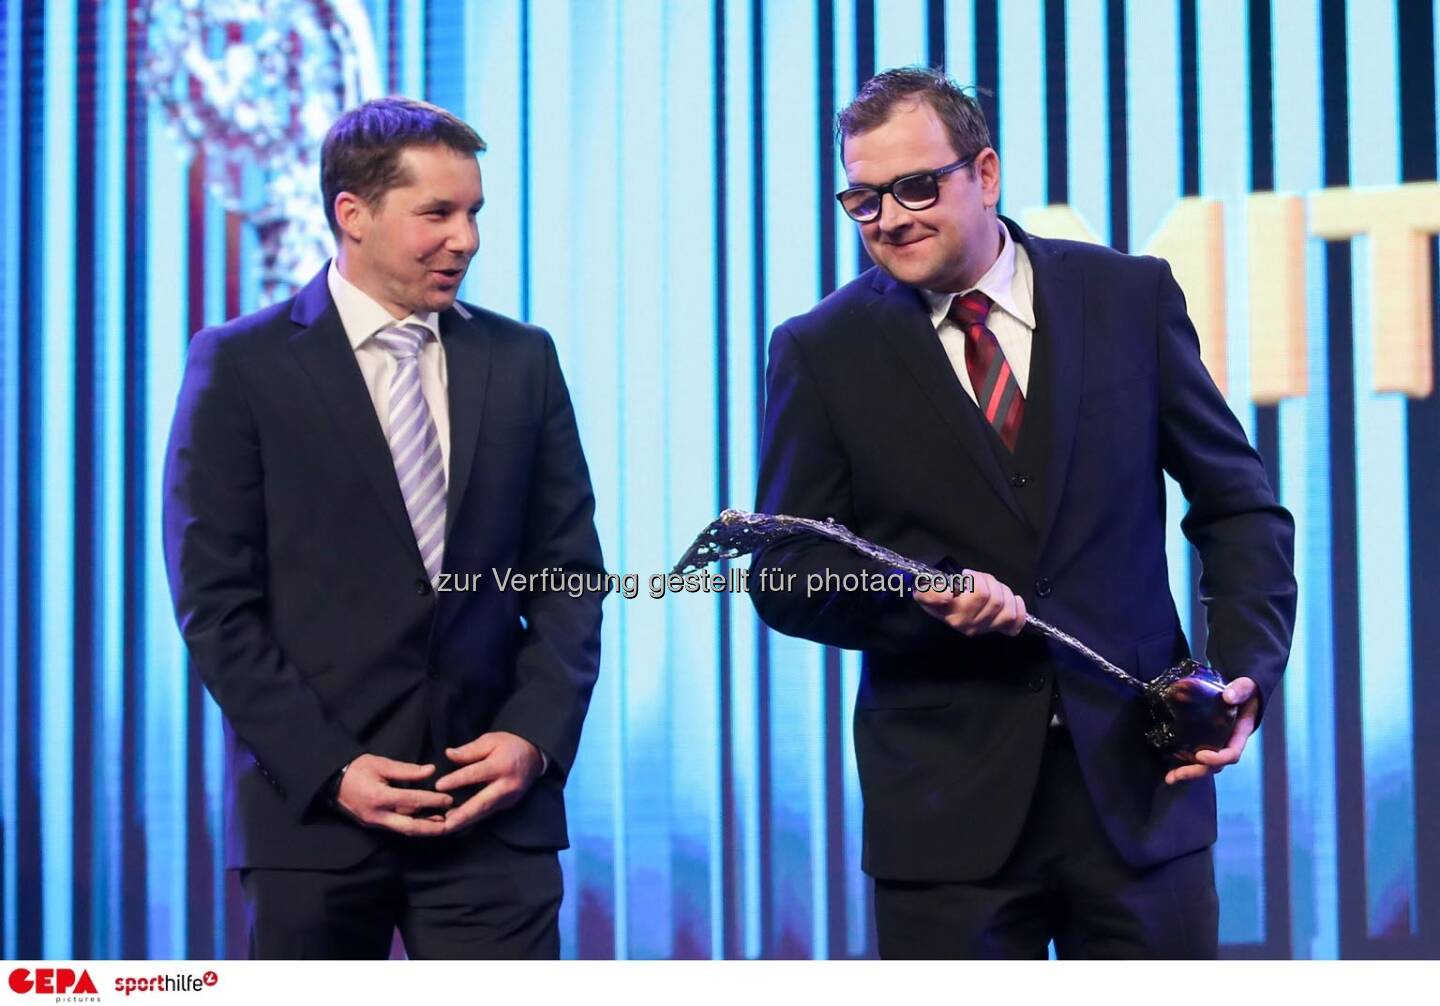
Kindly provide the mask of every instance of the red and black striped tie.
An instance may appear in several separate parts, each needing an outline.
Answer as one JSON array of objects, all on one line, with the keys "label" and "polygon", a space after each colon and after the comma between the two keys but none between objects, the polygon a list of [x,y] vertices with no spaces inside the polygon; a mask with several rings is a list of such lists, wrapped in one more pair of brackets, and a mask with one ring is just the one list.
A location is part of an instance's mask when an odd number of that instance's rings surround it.
[{"label": "red and black striped tie", "polygon": [[1024,410],[1024,396],[995,336],[985,324],[993,302],[988,296],[977,290],[954,298],[948,316],[965,334],[965,360],[977,404],[1010,452],[1015,450]]}]

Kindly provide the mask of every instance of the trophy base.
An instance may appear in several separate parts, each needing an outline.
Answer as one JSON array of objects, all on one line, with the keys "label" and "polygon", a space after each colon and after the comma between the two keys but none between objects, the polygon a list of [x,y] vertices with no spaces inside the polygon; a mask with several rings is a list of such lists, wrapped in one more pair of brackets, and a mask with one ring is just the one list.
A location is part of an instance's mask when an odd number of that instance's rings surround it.
[{"label": "trophy base", "polygon": [[1237,717],[1237,708],[1223,701],[1223,693],[1226,683],[1213,668],[1187,658],[1146,684],[1144,692],[1148,707],[1155,724],[1146,734],[1147,740],[1156,748],[1183,762],[1195,762],[1195,752],[1202,750],[1218,750],[1226,746],[1232,734]]}]

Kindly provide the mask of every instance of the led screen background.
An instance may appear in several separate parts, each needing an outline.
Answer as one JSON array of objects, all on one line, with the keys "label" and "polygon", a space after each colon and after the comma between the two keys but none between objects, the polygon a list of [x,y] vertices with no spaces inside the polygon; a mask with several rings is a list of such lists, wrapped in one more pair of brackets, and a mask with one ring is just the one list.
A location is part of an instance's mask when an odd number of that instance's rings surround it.
[{"label": "led screen background", "polygon": [[[1287,682],[1244,760],[1218,780],[1223,952],[1237,957],[1437,956],[1440,940],[1440,743],[1436,739],[1440,637],[1440,411],[1434,398],[1437,14],[1432,0],[674,0],[372,0],[364,4],[380,91],[424,96],[461,114],[486,137],[481,245],[465,297],[544,326],[556,336],[592,471],[607,565],[642,577],[666,569],[720,507],[752,505],[768,332],[864,268],[856,235],[831,198],[840,181],[829,121],[875,69],[923,61],[982,86],[1003,168],[1003,211],[1041,233],[1083,235],[1125,251],[1165,253],[1185,286],[1210,365],[1296,518],[1300,613]],[[160,459],[191,332],[262,304],[256,231],[205,186],[206,145],[190,156],[138,80],[149,43],[139,4],[8,0],[0,17],[0,381],[0,878],[7,957],[212,957],[243,953],[243,921],[220,855],[222,720],[187,670],[165,583],[158,533]],[[850,729],[859,658],[763,631],[744,597],[682,595],[656,599],[607,600],[602,673],[568,792],[573,847],[565,855],[564,953],[584,957],[853,957],[873,954]],[[1185,502],[1170,485],[1172,587],[1196,652],[1205,648],[1195,562],[1177,526]],[[208,46],[246,45],[244,29]]]}]

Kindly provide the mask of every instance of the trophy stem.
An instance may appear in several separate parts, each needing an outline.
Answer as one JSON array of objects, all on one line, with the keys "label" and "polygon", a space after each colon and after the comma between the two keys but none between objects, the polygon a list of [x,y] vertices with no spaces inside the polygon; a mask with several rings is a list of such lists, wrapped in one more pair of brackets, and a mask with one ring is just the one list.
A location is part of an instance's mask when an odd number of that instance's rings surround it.
[{"label": "trophy stem", "polygon": [[[760,547],[798,534],[811,534],[837,542],[860,554],[878,561],[894,569],[914,575],[940,578],[944,575],[941,571],[859,537],[833,519],[822,521],[810,518],[752,513],[733,509],[727,509],[702,531],[674,568],[674,572],[682,573],[701,568],[711,562],[750,554]],[[1027,615],[1026,628],[1056,641],[1085,657],[1103,672],[1133,689],[1143,691],[1144,684],[1069,634],[1032,615]]]},{"label": "trophy stem", "polygon": [[1050,638],[1081,654],[1097,666],[1100,670],[1135,690],[1144,691],[1144,683],[1132,676],[1097,653],[1074,637],[1052,625],[1032,615],[1027,614],[1025,628]]}]

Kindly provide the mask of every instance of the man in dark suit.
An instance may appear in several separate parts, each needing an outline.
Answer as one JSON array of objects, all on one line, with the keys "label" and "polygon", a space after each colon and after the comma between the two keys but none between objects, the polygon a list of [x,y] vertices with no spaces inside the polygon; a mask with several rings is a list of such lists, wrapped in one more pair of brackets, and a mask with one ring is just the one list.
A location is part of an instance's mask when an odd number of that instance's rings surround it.
[{"label": "man in dark suit", "polygon": [[[876,266],[773,333],[757,509],[838,521],[865,537],[941,568],[974,574],[973,592],[812,591],[817,575],[883,571],[833,542],[797,537],[758,552],[761,588],[793,575],[793,589],[756,590],[754,600],[765,622],[785,633],[865,652],[854,730],[864,801],[864,869],[873,876],[880,953],[892,957],[1043,957],[1052,939],[1060,956],[1215,956],[1219,918],[1210,848],[1216,836],[1214,773],[1238,759],[1287,660],[1295,606],[1291,517],[1274,499],[1261,462],[1205,370],[1182,296],[1165,262],[1072,242],[1036,239],[997,215],[1000,167],[979,105],[937,72],[906,68],[874,77],[838,119],[849,189],[839,195]],[[1177,479],[1191,505],[1182,526],[1202,557],[1210,660],[1227,679],[1226,700],[1240,709],[1230,743],[1185,766],[1163,763],[1142,738],[1148,717],[1137,697],[1037,635],[1019,635],[1028,610],[1070,631],[1135,675],[1152,678],[1188,650],[1166,579],[1163,471]]]},{"label": "man in dark suit", "polygon": [[[556,957],[561,880],[556,851],[567,843],[562,793],[598,669],[603,569],[589,478],[553,342],[544,331],[456,301],[457,289],[476,250],[483,141],[461,120],[425,102],[384,98],[347,113],[331,128],[322,151],[322,190],[339,253],[295,298],[194,336],[169,444],[164,487],[166,567],[192,665],[225,715],[227,744],[227,866],[239,870],[250,923],[250,953],[260,957],[385,957],[397,926],[412,957]],[[513,573],[534,590],[500,589]]]}]

